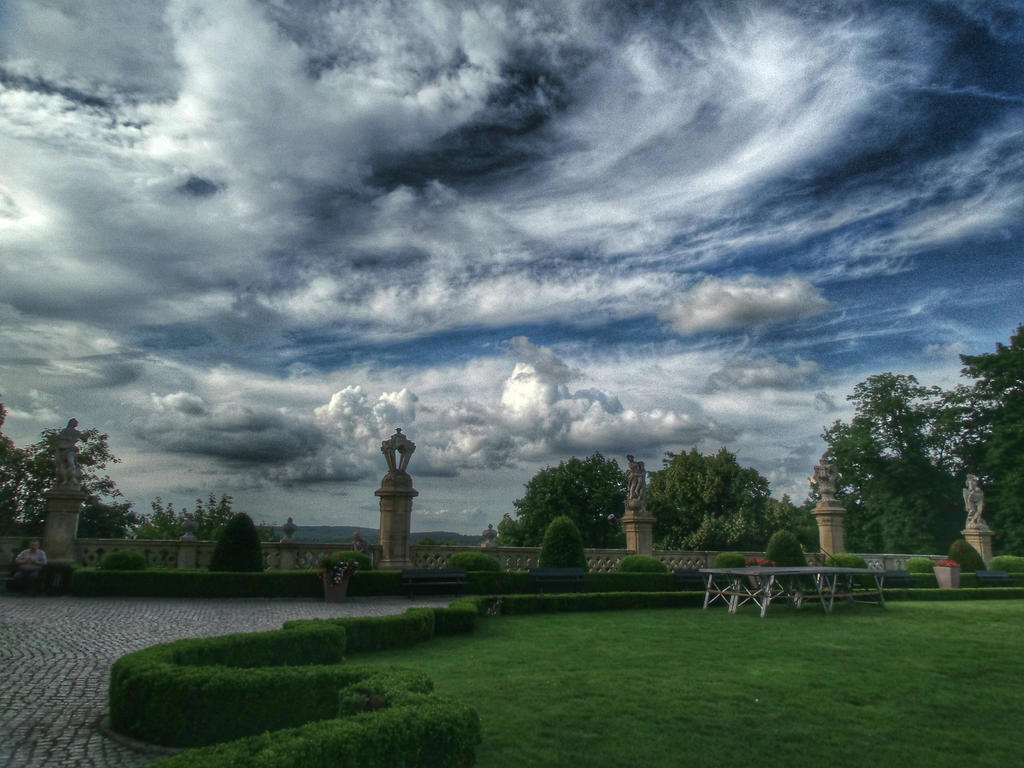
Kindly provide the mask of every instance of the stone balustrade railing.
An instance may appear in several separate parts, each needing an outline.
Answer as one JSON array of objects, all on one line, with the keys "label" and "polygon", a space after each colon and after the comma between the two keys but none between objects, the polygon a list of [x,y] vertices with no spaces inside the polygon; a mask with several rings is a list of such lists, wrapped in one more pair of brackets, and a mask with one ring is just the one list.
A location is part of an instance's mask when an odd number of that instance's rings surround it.
[{"label": "stone balustrade railing", "polygon": [[[88,566],[97,566],[108,553],[120,550],[131,550],[143,553],[150,567],[185,568],[207,568],[215,545],[213,541],[139,540],[111,539],[78,539],[74,541],[75,561]],[[443,568],[449,556],[457,552],[482,552],[498,558],[503,570],[526,570],[537,567],[540,547],[487,547],[432,545],[411,545],[410,558],[415,568]],[[319,557],[344,548],[345,544],[309,544],[294,542],[263,542],[261,546],[267,569],[284,570],[314,568]],[[655,550],[654,555],[671,569],[713,567],[718,551],[696,551],[684,552]],[[631,553],[621,549],[585,549],[589,570],[593,572],[607,572],[615,570],[623,557]],[[905,570],[907,558],[924,555],[871,553],[861,555],[873,570]],[[16,555],[23,547],[23,538],[0,538],[0,569],[10,569]],[[807,554],[809,563],[822,564],[825,556],[818,554]],[[761,552],[743,552],[750,557],[764,557]],[[376,561],[379,556],[379,546],[371,547]],[[937,561],[943,558],[939,555],[925,555]]]}]

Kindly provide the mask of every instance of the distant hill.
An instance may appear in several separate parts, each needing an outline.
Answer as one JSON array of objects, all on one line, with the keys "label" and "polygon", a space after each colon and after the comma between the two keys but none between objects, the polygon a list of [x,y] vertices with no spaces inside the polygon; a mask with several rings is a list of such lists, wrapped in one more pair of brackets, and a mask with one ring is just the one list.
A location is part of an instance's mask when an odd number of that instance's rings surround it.
[{"label": "distant hill", "polygon": [[[302,543],[318,544],[351,543],[353,532],[358,531],[363,539],[372,544],[379,543],[379,529],[356,526],[299,526],[294,535],[295,540]],[[465,546],[477,546],[483,541],[481,535],[467,535],[445,531],[411,532],[410,542],[415,544],[424,538],[428,538],[439,544],[453,544]],[[273,529],[277,535],[283,537],[283,530],[278,526]]]}]

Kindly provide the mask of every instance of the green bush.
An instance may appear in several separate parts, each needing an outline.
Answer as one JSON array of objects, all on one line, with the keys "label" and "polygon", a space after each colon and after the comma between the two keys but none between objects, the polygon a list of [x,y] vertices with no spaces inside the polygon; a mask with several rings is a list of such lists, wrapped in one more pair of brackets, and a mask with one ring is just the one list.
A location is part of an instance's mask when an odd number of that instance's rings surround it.
[{"label": "green bush", "polygon": [[935,561],[930,558],[922,557],[912,557],[907,560],[906,565],[906,570],[911,573],[926,574],[933,574],[933,569]]},{"label": "green bush", "polygon": [[856,554],[843,552],[845,553],[836,553],[828,556],[825,561],[825,566],[830,567],[857,568],[867,568],[868,564],[863,558]]},{"label": "green bush", "polygon": [[564,515],[555,518],[549,525],[545,533],[538,562],[541,568],[583,568],[585,572],[588,567],[581,535],[577,527],[569,517]]},{"label": "green bush", "polygon": [[543,613],[667,608],[702,607],[705,593],[672,591],[668,592],[568,593],[564,594],[508,595],[490,599],[493,603],[487,607],[490,613],[505,615],[515,615]]},{"label": "green bush", "polygon": [[958,539],[951,544],[948,555],[949,559],[956,561],[964,572],[974,572],[978,570],[984,570],[985,566],[983,560],[978,552],[964,539]]},{"label": "green bush", "polygon": [[668,567],[662,562],[656,558],[646,555],[634,554],[623,557],[618,566],[616,571],[631,573],[668,573]]},{"label": "green bush", "polygon": [[501,571],[501,566],[496,557],[480,552],[458,552],[449,556],[446,562],[446,567],[454,569],[463,569],[467,571]]},{"label": "green bush", "polygon": [[119,550],[111,553],[104,557],[99,566],[102,570],[131,571],[138,571],[147,569],[147,564],[145,556],[141,553],[133,550]]},{"label": "green bush", "polygon": [[349,550],[333,552],[329,556],[322,557],[318,563],[319,567],[323,568],[328,564],[334,564],[340,562],[355,562],[358,566],[360,572],[372,570],[372,561],[371,557],[363,553]]},{"label": "green bush", "polygon": [[806,559],[801,545],[795,534],[786,530],[780,530],[773,534],[768,543],[765,554],[766,559],[773,561],[778,567],[801,567],[806,566]]},{"label": "green bush", "polygon": [[216,572],[259,572],[265,570],[258,532],[250,517],[242,512],[233,516],[225,525],[218,536],[217,543],[211,557],[209,570]]},{"label": "green bush", "polygon": [[403,595],[407,592],[401,583],[401,571],[395,570],[377,570],[373,571],[360,571],[349,581],[348,596],[370,596]]},{"label": "green bush", "polygon": [[999,570],[1014,574],[1019,573],[1024,573],[1024,557],[1013,556],[1009,555],[995,556],[990,564],[990,570]]},{"label": "green bush", "polygon": [[745,567],[746,561],[746,556],[739,552],[721,552],[716,557],[714,564],[714,568],[740,568]]}]

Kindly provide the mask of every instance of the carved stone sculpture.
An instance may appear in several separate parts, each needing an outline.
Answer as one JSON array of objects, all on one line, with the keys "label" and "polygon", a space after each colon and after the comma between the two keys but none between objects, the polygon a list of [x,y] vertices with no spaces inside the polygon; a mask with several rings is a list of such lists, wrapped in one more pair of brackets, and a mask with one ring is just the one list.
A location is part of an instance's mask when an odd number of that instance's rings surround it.
[{"label": "carved stone sculpture", "polygon": [[835,501],[838,479],[838,472],[833,464],[827,460],[827,453],[822,455],[818,465],[814,466],[814,474],[811,480],[811,485],[816,488],[822,499],[826,501]]},{"label": "carved stone sculpture", "polygon": [[984,529],[989,528],[982,518],[984,510],[984,493],[980,487],[978,477],[969,473],[963,493],[963,497],[967,514],[965,528],[970,529],[980,528]]},{"label": "carved stone sculpture", "polygon": [[78,463],[78,456],[79,450],[76,444],[82,437],[82,433],[77,430],[78,423],[76,419],[72,418],[64,429],[56,435],[55,460],[56,469],[55,488],[67,490],[80,490],[83,477],[82,471]]},{"label": "carved stone sculpture", "polygon": [[415,444],[404,435],[401,428],[396,428],[395,434],[382,442],[381,449],[388,466],[388,475],[405,475],[411,457],[416,448]]},{"label": "carved stone sculpture", "polygon": [[647,473],[643,462],[635,460],[633,455],[627,455],[628,466],[627,473],[627,500],[638,502],[637,506],[642,508],[645,506],[646,486]]}]

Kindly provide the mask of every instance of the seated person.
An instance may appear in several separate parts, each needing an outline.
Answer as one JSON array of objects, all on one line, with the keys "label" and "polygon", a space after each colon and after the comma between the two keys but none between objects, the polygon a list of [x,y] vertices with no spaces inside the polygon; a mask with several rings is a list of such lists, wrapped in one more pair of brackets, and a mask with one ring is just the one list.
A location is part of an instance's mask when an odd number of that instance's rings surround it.
[{"label": "seated person", "polygon": [[16,570],[13,577],[15,589],[38,588],[43,569],[47,562],[45,552],[39,548],[40,544],[40,539],[30,539],[29,548],[19,553],[15,559]]}]

